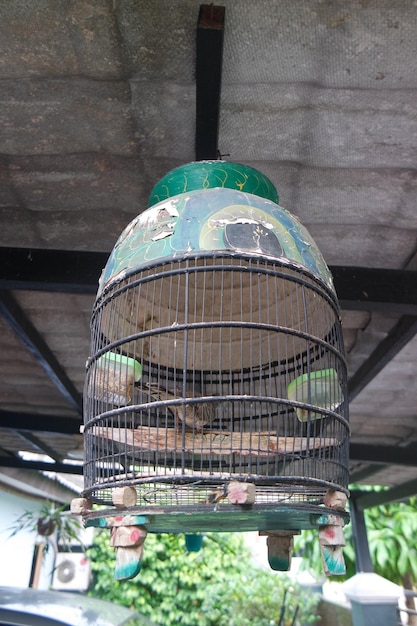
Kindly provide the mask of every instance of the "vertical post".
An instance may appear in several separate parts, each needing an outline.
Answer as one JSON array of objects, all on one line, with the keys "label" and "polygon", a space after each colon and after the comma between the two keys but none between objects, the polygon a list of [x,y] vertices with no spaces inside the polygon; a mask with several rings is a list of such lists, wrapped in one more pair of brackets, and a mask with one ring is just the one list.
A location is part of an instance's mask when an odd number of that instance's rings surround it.
[{"label": "vertical post", "polygon": [[401,595],[401,588],[397,585],[374,573],[360,572],[345,582],[342,586],[344,593],[351,603],[352,609],[352,622],[353,626],[397,626],[399,621],[398,606],[398,601]]},{"label": "vertical post", "polygon": [[196,68],[196,135],[195,146],[196,160],[214,160],[218,158],[218,133],[220,109],[221,76],[222,70],[223,44],[223,38],[225,14],[225,7],[204,4],[200,6],[197,31]]},{"label": "vertical post", "polygon": [[32,563],[32,566],[29,583],[29,587],[37,589],[39,585],[39,583],[44,555],[45,543],[36,543],[35,545]]},{"label": "vertical post", "polygon": [[350,513],[352,526],[356,565],[356,572],[372,572],[374,571],[369,549],[364,511],[358,504],[358,492],[352,491],[350,495]]}]

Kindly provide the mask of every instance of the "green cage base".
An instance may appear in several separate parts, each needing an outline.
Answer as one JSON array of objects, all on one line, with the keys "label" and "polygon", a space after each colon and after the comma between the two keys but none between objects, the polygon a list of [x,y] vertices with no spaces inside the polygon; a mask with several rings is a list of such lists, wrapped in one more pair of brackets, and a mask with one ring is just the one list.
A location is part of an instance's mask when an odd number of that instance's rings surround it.
[{"label": "green cage base", "polygon": [[85,516],[86,526],[105,528],[124,525],[138,525],[145,526],[148,532],[173,534],[180,533],[225,532],[236,532],[279,530],[299,530],[316,529],[320,526],[333,524],[336,518],[343,521],[343,526],[349,522],[349,514],[344,511],[338,511],[320,506],[309,505],[277,506],[270,507],[251,505],[215,505],[211,508],[204,504],[204,510],[199,510],[198,506],[182,507],[176,511],[172,506],[170,511],[157,512],[141,507],[133,507],[128,510],[109,509],[93,511]]}]

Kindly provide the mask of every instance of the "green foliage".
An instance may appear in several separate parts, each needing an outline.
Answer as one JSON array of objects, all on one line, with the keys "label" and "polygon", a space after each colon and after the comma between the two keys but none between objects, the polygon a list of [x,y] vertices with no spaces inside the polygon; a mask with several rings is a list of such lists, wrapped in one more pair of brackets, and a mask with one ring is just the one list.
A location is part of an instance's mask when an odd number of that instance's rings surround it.
[{"label": "green foliage", "polygon": [[274,626],[279,624],[282,610],[283,626],[291,626],[295,615],[303,625],[316,623],[317,617],[315,610],[318,600],[318,596],[304,592],[287,577],[262,570],[253,570],[248,572],[246,576],[231,578],[228,583],[226,596],[224,592],[224,587],[218,589],[218,594],[214,585],[204,604],[204,612],[210,616],[210,625],[227,626]]},{"label": "green foliage", "polygon": [[287,577],[255,566],[241,535],[237,533],[213,533],[205,536],[202,551],[186,553],[184,535],[148,535],[145,543],[144,560],[141,572],[135,579],[128,581],[113,581],[114,553],[109,544],[109,533],[102,532],[97,535],[93,545],[88,552],[95,575],[95,582],[89,594],[136,609],[157,623],[166,626],[181,624],[186,626],[273,626],[278,624],[282,601],[286,590],[293,587],[286,595],[285,626],[291,625],[297,604],[299,604],[297,625],[314,623],[314,597],[298,590]]},{"label": "green foliage", "polygon": [[44,553],[47,551],[51,540],[50,538],[55,532],[59,532],[61,544],[65,546],[70,545],[72,538],[76,540],[82,527],[79,521],[71,515],[64,512],[68,508],[68,504],[57,507],[55,503],[48,501],[44,501],[39,509],[33,510],[28,510],[18,517],[12,527],[8,529],[10,533],[11,538],[23,530],[27,530],[37,534],[46,541]]},{"label": "green foliage", "polygon": [[[364,510],[370,553],[374,568],[376,573],[398,584],[403,584],[405,575],[410,576],[412,581],[417,585],[417,550],[416,546],[417,528],[417,498],[412,498],[407,502],[393,503]],[[305,562],[313,571],[322,573],[320,551],[317,531],[304,531],[300,536],[296,537],[295,544],[296,551],[302,553],[305,558]],[[355,558],[351,523],[344,530],[346,542],[344,553],[348,578],[355,574]],[[342,580],[338,576],[336,580]]]},{"label": "green foliage", "polygon": [[402,584],[404,576],[409,575],[412,581],[417,585],[417,550],[415,541],[417,536],[417,498],[410,498],[409,503],[394,503],[373,508],[365,511],[366,520],[370,550],[376,572],[398,584]]}]

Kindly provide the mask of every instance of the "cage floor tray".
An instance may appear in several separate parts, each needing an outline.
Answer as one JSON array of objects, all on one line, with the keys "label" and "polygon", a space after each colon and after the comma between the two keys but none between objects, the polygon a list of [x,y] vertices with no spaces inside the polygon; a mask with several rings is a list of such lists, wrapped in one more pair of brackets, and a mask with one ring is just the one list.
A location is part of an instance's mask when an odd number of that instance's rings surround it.
[{"label": "cage floor tray", "polygon": [[320,506],[306,504],[264,507],[264,505],[241,506],[216,504],[209,508],[205,505],[203,511],[194,506],[190,507],[181,506],[177,511],[173,506],[167,511],[157,512],[136,507],[123,512],[112,509],[97,511],[88,514],[86,525],[105,528],[126,525],[130,526],[139,525],[145,526],[149,532],[160,533],[188,533],[229,531],[284,530],[290,529],[297,530],[314,529],[324,525],[333,524],[336,518],[344,524],[349,523],[349,515],[344,511],[337,511]]}]

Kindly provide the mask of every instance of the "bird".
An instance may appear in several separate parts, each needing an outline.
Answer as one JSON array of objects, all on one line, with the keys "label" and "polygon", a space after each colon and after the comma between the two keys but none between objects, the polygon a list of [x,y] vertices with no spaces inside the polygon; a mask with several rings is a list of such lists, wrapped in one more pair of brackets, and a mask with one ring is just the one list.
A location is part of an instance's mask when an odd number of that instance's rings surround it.
[{"label": "bird", "polygon": [[[186,426],[196,432],[200,432],[204,427],[212,422],[216,416],[216,403],[212,402],[193,403],[185,401],[184,403],[178,404],[168,405],[170,410],[180,422],[184,422]],[[153,401],[180,400],[184,400],[182,393],[179,389],[167,389],[155,383],[145,383],[141,388],[150,395]],[[197,398],[202,396],[197,391],[186,390],[185,398]]]},{"label": "bird", "polygon": [[204,504],[215,504],[222,500],[226,498],[228,494],[227,486],[226,484],[216,488],[216,489],[208,493],[204,500],[203,501]]}]

